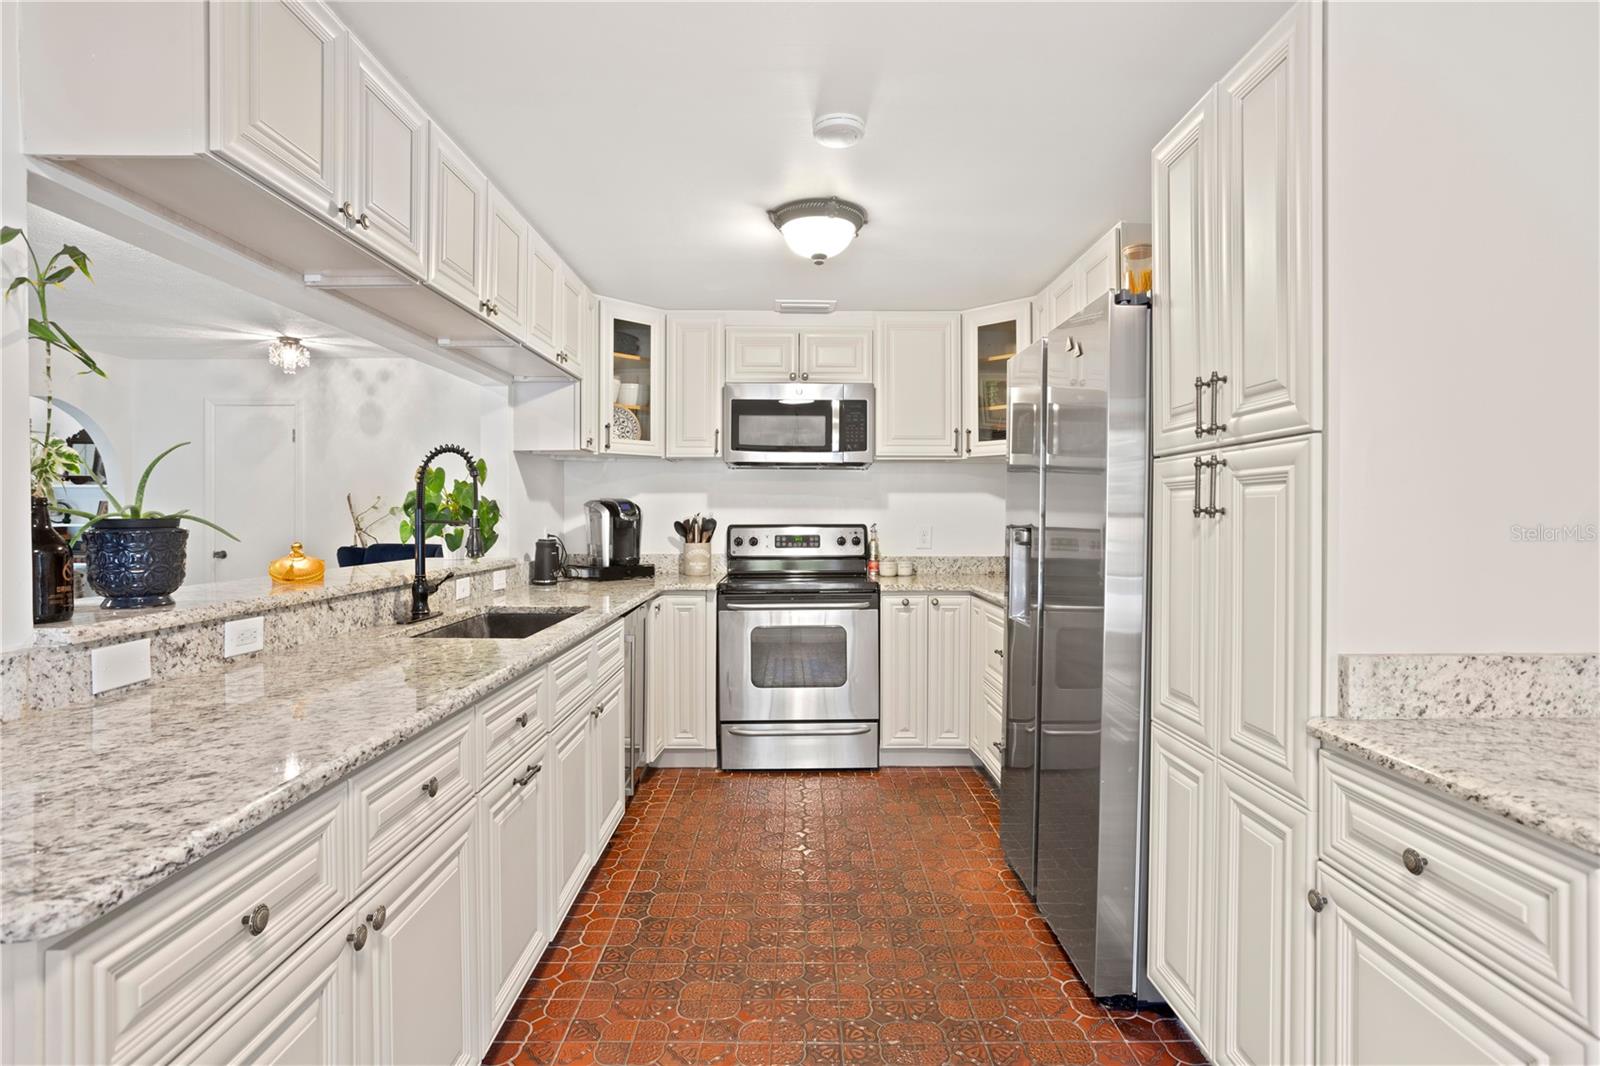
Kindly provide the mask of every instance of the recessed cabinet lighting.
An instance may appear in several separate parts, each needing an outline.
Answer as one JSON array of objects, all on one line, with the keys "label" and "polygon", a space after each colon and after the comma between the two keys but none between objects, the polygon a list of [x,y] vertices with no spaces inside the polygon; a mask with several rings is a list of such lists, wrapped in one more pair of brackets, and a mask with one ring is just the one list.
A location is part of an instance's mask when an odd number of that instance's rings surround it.
[{"label": "recessed cabinet lighting", "polygon": [[791,201],[769,211],[768,216],[793,252],[819,265],[844,251],[867,222],[866,211],[859,205],[833,197]]}]

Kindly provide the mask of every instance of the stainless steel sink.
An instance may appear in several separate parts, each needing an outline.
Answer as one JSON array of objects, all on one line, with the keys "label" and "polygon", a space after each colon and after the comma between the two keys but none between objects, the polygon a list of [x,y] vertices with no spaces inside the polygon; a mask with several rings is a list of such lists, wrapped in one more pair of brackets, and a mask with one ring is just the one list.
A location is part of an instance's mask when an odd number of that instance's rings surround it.
[{"label": "stainless steel sink", "polygon": [[581,612],[586,608],[561,608],[557,609],[518,611],[495,611],[468,617],[438,628],[415,634],[418,638],[489,639],[521,639],[538,633]]}]

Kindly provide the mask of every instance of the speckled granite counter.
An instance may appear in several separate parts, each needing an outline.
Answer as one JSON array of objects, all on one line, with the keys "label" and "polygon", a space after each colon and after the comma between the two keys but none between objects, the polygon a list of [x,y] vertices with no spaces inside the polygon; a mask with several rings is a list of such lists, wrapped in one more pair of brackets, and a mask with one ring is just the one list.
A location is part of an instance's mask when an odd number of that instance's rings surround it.
[{"label": "speckled granite counter", "polygon": [[1595,855],[1600,855],[1600,718],[1590,717],[1415,718],[1393,719],[1318,718],[1310,721],[1309,732],[1328,746],[1499,817]]},{"label": "speckled granite counter", "polygon": [[996,606],[1004,607],[1004,577],[1002,573],[977,571],[968,572],[948,571],[937,571],[908,577],[880,578],[880,591],[886,596],[895,593],[939,593],[972,595]]},{"label": "speckled granite counter", "polygon": [[583,612],[523,641],[414,639],[412,635],[462,616],[451,612],[421,627],[380,626],[153,685],[127,696],[30,715],[0,725],[0,942],[35,940],[78,928],[284,810],[590,636],[662,591],[711,588],[715,580],[665,573],[652,580],[603,583],[566,582],[553,588],[514,588],[489,607],[583,607]]}]

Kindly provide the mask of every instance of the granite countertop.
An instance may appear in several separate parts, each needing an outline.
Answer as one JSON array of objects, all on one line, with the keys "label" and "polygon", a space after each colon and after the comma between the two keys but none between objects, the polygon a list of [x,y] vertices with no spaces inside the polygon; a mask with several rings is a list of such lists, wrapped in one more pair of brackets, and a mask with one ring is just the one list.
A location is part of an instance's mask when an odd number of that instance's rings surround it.
[{"label": "granite countertop", "polygon": [[897,593],[943,593],[972,595],[996,606],[1005,607],[1004,574],[997,572],[974,571],[970,572],[937,572],[906,577],[889,577],[878,580],[882,595]]},{"label": "granite countertop", "polygon": [[385,626],[254,658],[246,662],[160,683],[127,696],[47,711],[0,724],[0,942],[35,940],[79,928],[249,830],[598,632],[660,592],[712,588],[715,578],[686,578],[670,572],[651,579],[605,583],[565,582],[552,588],[513,588],[488,607],[583,607],[583,612],[522,640],[414,639],[412,635],[485,608],[448,613],[417,627]]},{"label": "granite countertop", "polygon": [[1600,717],[1416,718],[1316,718],[1307,729],[1324,744],[1479,809],[1600,857]]}]

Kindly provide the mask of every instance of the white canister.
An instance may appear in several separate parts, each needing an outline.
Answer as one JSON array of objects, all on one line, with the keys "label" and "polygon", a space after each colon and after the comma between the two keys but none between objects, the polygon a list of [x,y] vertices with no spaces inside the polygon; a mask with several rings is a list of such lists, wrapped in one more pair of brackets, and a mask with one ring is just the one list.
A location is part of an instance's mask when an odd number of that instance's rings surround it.
[{"label": "white canister", "polygon": [[683,547],[679,572],[685,576],[708,576],[711,572],[712,551],[710,543],[686,543]]},{"label": "white canister", "polygon": [[879,573],[880,577],[895,577],[899,575],[899,563],[894,560],[881,560],[879,566]]},{"label": "white canister", "polygon": [[640,385],[636,382],[625,382],[621,384],[616,402],[626,406],[637,406],[640,402]]}]

